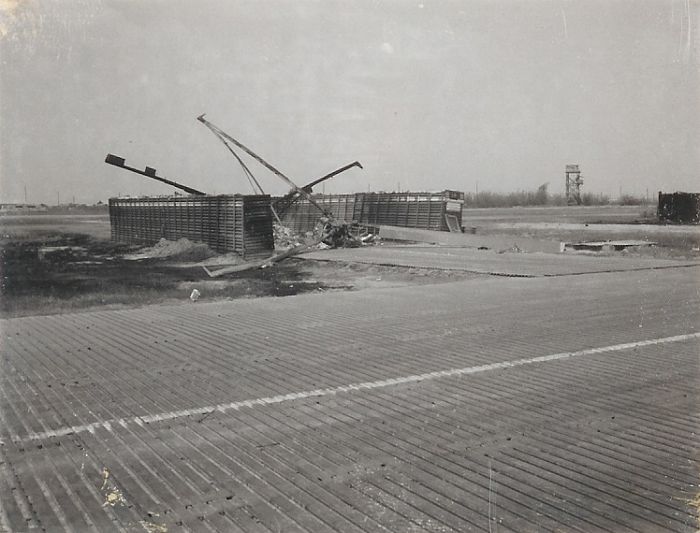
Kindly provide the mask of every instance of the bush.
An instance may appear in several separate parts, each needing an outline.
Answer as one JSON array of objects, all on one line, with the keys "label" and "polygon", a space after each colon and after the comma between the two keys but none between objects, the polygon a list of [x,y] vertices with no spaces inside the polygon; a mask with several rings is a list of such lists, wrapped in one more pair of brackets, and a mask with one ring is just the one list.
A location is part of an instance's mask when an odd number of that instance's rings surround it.
[{"label": "bush", "polygon": [[642,197],[638,197],[628,194],[624,194],[617,199],[616,203],[623,206],[636,206],[645,205],[648,203],[646,199]]},{"label": "bush", "polygon": [[581,198],[582,200],[582,205],[588,206],[603,205],[609,205],[611,199],[606,195],[600,194],[596,195],[592,193],[584,193]]},{"label": "bush", "polygon": [[[508,193],[496,193],[487,191],[479,192],[478,195],[474,193],[465,193],[465,207],[481,207],[485,208],[496,207],[537,206],[562,206],[567,205],[566,197],[562,194],[549,195],[548,190],[548,183],[543,184],[534,191],[520,191]],[[591,206],[596,205],[607,205],[611,202],[608,196],[600,194],[584,193],[582,196],[582,204]]]}]

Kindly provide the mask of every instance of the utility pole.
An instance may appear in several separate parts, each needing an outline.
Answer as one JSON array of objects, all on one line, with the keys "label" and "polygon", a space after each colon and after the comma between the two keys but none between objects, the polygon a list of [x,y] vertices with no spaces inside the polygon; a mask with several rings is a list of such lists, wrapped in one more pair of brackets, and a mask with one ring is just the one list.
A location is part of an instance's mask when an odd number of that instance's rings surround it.
[{"label": "utility pole", "polygon": [[57,191],[57,206],[60,206],[60,191]]},{"label": "utility pole", "polygon": [[27,192],[26,183],[24,186],[24,203],[27,204]]}]

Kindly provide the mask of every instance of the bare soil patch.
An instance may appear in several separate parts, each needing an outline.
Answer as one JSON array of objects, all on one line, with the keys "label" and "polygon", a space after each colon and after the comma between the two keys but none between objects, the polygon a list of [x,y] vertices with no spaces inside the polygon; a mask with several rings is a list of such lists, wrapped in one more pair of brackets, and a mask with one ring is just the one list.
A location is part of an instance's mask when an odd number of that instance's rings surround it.
[{"label": "bare soil patch", "polygon": [[199,292],[198,302],[244,298],[287,296],[311,292],[320,293],[336,290],[359,290],[371,288],[444,282],[476,276],[470,274],[450,273],[420,269],[320,262],[292,258],[268,268],[246,271],[215,279],[209,278],[197,261],[231,263],[232,257],[214,256],[202,245],[188,247],[182,243],[162,243],[148,248],[116,243],[89,234],[67,233],[44,226],[39,229],[23,226],[18,234],[4,231],[0,240],[0,317],[43,315],[102,308],[131,307],[162,303],[188,302],[193,289]]}]

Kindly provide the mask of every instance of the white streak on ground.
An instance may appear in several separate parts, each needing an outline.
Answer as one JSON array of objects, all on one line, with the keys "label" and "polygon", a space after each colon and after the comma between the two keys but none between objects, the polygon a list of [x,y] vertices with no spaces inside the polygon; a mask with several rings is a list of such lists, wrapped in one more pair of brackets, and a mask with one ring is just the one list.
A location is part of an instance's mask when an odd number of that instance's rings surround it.
[{"label": "white streak on ground", "polygon": [[13,442],[24,442],[87,432],[93,434],[98,428],[113,432],[113,423],[125,428],[130,424],[135,424],[141,427],[145,424],[167,421],[198,415],[206,415],[216,411],[223,413],[227,411],[266,405],[278,404],[290,401],[316,397],[320,397],[363,390],[368,390],[455,376],[470,375],[490,371],[507,369],[527,365],[651,346],[691,340],[700,338],[700,332],[626,343],[535,357],[468,367],[442,370],[426,373],[318,389],[260,398],[147,415],[93,422],[89,424],[64,427],[42,432],[32,433],[23,438],[15,438]]}]

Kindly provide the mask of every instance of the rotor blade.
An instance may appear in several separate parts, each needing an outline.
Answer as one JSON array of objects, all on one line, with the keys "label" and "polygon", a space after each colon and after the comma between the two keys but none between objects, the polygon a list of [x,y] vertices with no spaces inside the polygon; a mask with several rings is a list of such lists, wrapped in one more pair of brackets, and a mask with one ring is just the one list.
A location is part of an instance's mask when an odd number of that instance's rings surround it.
[{"label": "rotor blade", "polygon": [[222,143],[236,159],[242,167],[246,176],[253,186],[255,192],[255,185],[261,194],[265,194],[262,188],[257,180],[249,169],[235,151],[231,147],[226,140],[220,133],[213,129],[209,128],[212,132]]},{"label": "rotor blade", "polygon": [[126,165],[124,158],[119,157],[112,154],[108,154],[105,159],[105,163],[122,168],[147,177],[167,184],[180,189],[192,195],[206,195],[206,193],[156,175],[156,170],[150,167],[146,167],[144,171]]},{"label": "rotor blade", "polygon": [[[293,204],[301,198],[301,195],[296,188],[288,193],[274,202],[274,206],[278,211],[283,213]],[[301,188],[305,191],[311,194],[313,186],[314,186],[355,166],[363,168],[361,164],[357,161],[355,161],[317,179],[309,183]]]},{"label": "rotor blade", "polygon": [[197,120],[201,122],[211,130],[234,144],[256,160],[284,181],[291,187],[307,198],[311,204],[318,208],[321,212],[326,213],[326,210],[315,201],[310,194],[298,186],[290,179],[280,171],[267,162],[261,157],[247,147],[212,123],[206,120],[204,114],[197,117]]},{"label": "rotor blade", "polygon": [[301,188],[306,190],[310,190],[314,186],[343,172],[351,168],[356,166],[363,169],[363,166],[357,161],[355,161],[319,178]]}]

